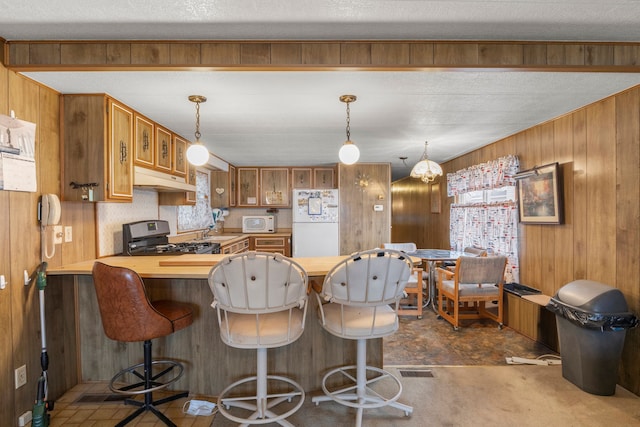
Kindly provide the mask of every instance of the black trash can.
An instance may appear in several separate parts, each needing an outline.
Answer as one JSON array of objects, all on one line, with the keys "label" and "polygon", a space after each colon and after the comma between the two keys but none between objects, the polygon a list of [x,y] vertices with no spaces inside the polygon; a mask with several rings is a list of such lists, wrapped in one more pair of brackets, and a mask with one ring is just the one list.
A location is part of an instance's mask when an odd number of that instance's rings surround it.
[{"label": "black trash can", "polygon": [[638,318],[629,311],[624,295],[617,289],[604,284],[588,280],[577,280],[564,285],[550,301],[546,308],[555,313],[562,360],[562,373],[564,377],[588,393],[599,395],[614,395],[618,377],[618,369],[627,329],[637,326]]}]

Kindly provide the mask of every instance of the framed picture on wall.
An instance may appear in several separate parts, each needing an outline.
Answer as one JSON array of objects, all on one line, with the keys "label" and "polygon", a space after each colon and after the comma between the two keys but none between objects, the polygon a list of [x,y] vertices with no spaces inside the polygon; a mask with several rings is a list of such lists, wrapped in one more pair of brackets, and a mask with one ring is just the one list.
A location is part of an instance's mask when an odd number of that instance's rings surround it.
[{"label": "framed picture on wall", "polygon": [[533,169],[518,179],[519,218],[521,223],[528,224],[561,224],[563,219],[562,216],[562,199],[560,191],[559,176],[559,166],[557,162],[539,167]]}]

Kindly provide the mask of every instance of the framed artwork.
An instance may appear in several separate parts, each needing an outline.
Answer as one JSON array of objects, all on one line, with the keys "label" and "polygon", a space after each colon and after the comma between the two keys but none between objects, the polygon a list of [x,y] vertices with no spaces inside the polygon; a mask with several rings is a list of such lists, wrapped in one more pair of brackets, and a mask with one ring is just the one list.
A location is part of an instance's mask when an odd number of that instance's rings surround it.
[{"label": "framed artwork", "polygon": [[440,188],[440,184],[438,183],[432,183],[431,186],[431,213],[441,213],[441,207]]},{"label": "framed artwork", "polygon": [[554,163],[535,168],[530,173],[518,179],[519,218],[521,223],[528,224],[558,224],[562,223],[562,198],[559,190],[560,186],[559,181],[559,167],[558,163]]}]

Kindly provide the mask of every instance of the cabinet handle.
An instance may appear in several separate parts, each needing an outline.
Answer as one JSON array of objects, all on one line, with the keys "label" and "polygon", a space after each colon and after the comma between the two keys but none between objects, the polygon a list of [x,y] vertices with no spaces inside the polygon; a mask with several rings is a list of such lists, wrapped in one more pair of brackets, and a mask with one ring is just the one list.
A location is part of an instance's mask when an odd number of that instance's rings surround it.
[{"label": "cabinet handle", "polygon": [[126,162],[127,160],[127,149],[126,145],[122,139],[120,142],[120,163],[122,164]]},{"label": "cabinet handle", "polygon": [[149,147],[149,135],[147,131],[145,129],[143,132],[143,142],[142,147],[144,152],[148,151]]}]

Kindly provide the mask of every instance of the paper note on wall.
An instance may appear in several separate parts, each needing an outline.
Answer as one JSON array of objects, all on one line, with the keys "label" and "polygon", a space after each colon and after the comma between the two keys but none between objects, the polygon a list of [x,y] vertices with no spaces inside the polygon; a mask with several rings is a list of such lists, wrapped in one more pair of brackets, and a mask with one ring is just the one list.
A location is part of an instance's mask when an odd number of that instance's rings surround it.
[{"label": "paper note on wall", "polygon": [[37,191],[36,171],[35,162],[35,133],[36,127],[35,123],[26,122],[9,116],[0,115],[0,190],[7,190],[33,192]]}]

